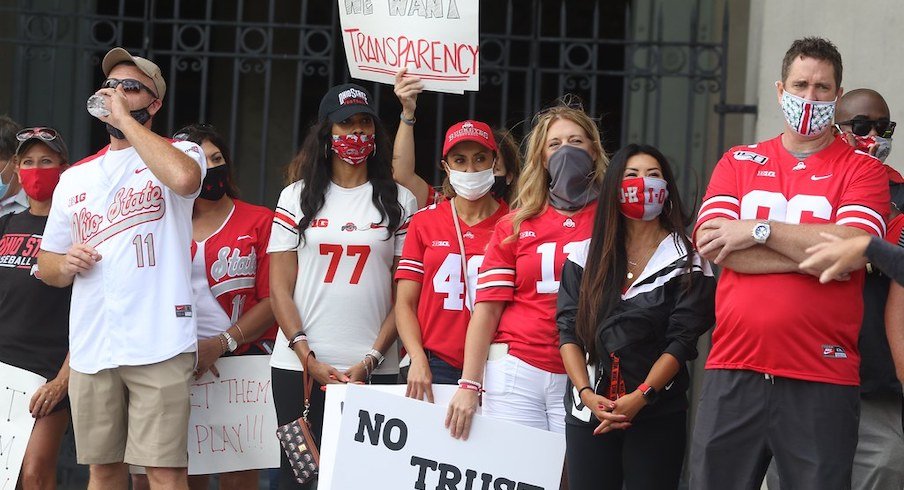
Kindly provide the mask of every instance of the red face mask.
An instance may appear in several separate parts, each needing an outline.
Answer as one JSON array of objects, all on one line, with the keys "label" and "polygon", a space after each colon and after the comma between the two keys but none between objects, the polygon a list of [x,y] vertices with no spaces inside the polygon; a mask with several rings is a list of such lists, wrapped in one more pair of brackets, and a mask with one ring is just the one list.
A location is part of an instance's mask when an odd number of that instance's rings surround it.
[{"label": "red face mask", "polygon": [[353,166],[358,166],[365,162],[370,155],[376,149],[373,135],[363,135],[349,134],[347,135],[333,135],[331,145],[334,152],[345,162]]},{"label": "red face mask", "polygon": [[652,177],[636,177],[623,180],[619,197],[620,209],[623,215],[631,219],[649,221],[657,218],[661,213],[668,195],[667,184],[665,180]]},{"label": "red face mask", "polygon": [[19,168],[19,180],[27,196],[37,201],[42,202],[51,199],[53,192],[59,181],[62,170],[62,167],[37,168]]}]

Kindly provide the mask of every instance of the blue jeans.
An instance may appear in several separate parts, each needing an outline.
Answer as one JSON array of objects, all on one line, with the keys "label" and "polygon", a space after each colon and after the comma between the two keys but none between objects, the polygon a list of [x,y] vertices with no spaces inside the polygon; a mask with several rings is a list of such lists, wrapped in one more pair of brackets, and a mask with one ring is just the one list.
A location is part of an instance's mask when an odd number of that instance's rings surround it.
[{"label": "blue jeans", "polygon": [[431,371],[433,384],[443,384],[456,385],[462,374],[462,370],[455,367],[448,363],[432,352],[427,349],[426,353],[428,360],[428,364]]}]

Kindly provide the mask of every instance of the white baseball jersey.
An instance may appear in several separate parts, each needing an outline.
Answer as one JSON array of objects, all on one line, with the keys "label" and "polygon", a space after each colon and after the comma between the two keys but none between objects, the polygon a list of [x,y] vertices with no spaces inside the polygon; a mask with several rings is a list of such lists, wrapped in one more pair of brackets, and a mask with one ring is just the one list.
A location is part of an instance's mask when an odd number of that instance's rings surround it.
[{"label": "white baseball jersey", "polygon": [[[372,202],[372,186],[369,182],[350,190],[331,183],[325,195],[325,203],[304,234],[304,241],[300,242],[296,226],[302,216],[299,199],[303,183],[296,182],[283,190],[279,199],[268,248],[268,253],[296,251],[298,260],[298,273],[293,296],[310,346],[319,361],[327,363],[342,371],[359,362],[371,348],[392,305],[392,263],[401,254],[408,221],[417,208],[414,194],[398,185],[398,198],[403,210],[401,226],[387,241],[387,227]],[[302,367],[297,355],[289,348],[287,338],[280,329],[271,359],[271,367],[300,371]],[[398,373],[398,350],[394,344],[385,354],[385,362],[376,370],[376,374]]]},{"label": "white baseball jersey", "polygon": [[[74,280],[70,318],[70,366],[77,371],[90,374],[123,365],[144,365],[160,362],[196,348],[197,328],[192,306],[190,245],[192,238],[191,218],[193,201],[200,189],[190,196],[183,197],[168,188],[148,169],[134,148],[113,151],[106,148],[78,163],[64,173],[56,189],[41,248],[52,253],[65,254],[73,244],[83,243],[92,246],[102,257],[90,271],[76,275]],[[206,172],[206,161],[203,153],[195,143],[175,141],[175,146],[195,160],[201,169],[202,179]]]}]

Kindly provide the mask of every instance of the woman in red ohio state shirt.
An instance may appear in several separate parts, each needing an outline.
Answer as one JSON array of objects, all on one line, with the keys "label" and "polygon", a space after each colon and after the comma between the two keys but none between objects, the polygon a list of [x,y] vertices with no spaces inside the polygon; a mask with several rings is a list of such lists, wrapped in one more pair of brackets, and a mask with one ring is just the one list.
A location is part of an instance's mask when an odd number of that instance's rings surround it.
[{"label": "woman in red ohio state shirt", "polygon": [[[209,369],[216,374],[215,360],[224,355],[270,354],[276,334],[276,325],[269,298],[269,260],[267,250],[274,211],[239,200],[230,170],[231,164],[226,143],[210,124],[193,124],[176,132],[174,139],[191,141],[200,145],[206,156],[208,171],[193,209],[192,278],[195,312],[198,322],[198,360],[196,379]],[[256,469],[222,474],[219,479],[224,488],[251,488],[257,486],[258,477]],[[208,475],[189,477],[192,488],[207,488]]]},{"label": "woman in red ohio state shirt", "polygon": [[528,139],[526,162],[518,184],[518,195],[513,206],[517,210],[498,221],[478,275],[476,303],[467,331],[462,378],[448,409],[446,423],[453,437],[466,438],[484,386],[483,414],[554,432],[564,433],[566,376],[559,350],[558,332],[555,322],[556,300],[562,266],[569,254],[574,253],[591,234],[599,185],[608,162],[597,127],[587,114],[564,101],[538,114]]},{"label": "woman in red ohio state shirt", "polygon": [[[478,270],[497,221],[508,212],[508,206],[490,192],[495,180],[493,174],[498,145],[489,126],[479,121],[462,121],[450,127],[444,140],[442,165],[447,174],[444,189],[445,198],[413,215],[395,278],[398,282],[396,306],[396,321],[400,336],[412,360],[407,379],[407,396],[433,402],[431,383],[456,384],[461,375],[466,330],[473,305]],[[401,153],[397,144],[393,153]]]}]

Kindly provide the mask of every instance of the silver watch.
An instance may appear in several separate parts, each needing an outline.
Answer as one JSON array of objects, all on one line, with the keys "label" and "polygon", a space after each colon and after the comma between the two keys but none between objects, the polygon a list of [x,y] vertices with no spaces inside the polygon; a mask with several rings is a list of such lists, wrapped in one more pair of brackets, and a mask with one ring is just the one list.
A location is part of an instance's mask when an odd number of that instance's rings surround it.
[{"label": "silver watch", "polygon": [[227,343],[227,347],[229,352],[234,352],[238,347],[238,343],[227,331],[223,331],[222,334]]},{"label": "silver watch", "polygon": [[765,244],[770,235],[771,231],[771,227],[769,221],[764,221],[762,222],[758,222],[753,228],[751,233],[754,240],[757,244]]}]

